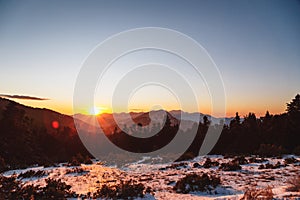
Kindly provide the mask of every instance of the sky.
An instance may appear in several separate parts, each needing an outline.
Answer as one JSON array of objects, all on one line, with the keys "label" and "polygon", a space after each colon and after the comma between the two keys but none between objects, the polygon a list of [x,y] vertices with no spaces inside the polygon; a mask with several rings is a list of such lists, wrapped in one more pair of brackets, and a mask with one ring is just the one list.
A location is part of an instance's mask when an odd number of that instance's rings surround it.
[{"label": "sky", "polygon": [[[120,1],[57,1],[14,1],[0,0],[0,94],[37,97],[43,100],[21,99],[14,100],[35,107],[44,107],[68,114],[73,114],[73,95],[75,83],[83,63],[93,49],[107,38],[117,33],[131,29],[145,27],[161,27],[175,30],[185,34],[192,38],[204,47],[215,63],[221,75],[225,87],[227,116],[231,116],[238,112],[243,116],[252,111],[259,116],[264,115],[267,109],[272,113],[281,113],[285,111],[286,105],[300,90],[300,1],[289,0],[239,1],[230,0],[218,1],[148,1],[144,0]],[[138,92],[130,101],[130,109],[137,109],[146,110],[160,103],[165,109],[177,109],[176,99],[163,89],[155,86]],[[108,112],[112,110],[108,102],[108,92],[95,95],[103,98],[96,103],[98,107]],[[210,112],[205,106],[208,101],[204,100],[201,112]],[[120,65],[115,67],[115,74],[120,73]],[[161,95],[156,96],[158,90]],[[141,98],[147,94],[147,98]]]}]

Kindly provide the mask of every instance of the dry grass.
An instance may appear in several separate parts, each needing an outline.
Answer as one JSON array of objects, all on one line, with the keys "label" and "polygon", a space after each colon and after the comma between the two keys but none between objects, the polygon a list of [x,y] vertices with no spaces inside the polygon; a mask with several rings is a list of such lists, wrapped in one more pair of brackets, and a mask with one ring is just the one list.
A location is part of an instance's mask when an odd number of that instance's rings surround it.
[{"label": "dry grass", "polygon": [[244,195],[241,199],[242,200],[272,200],[274,195],[270,186],[268,186],[268,187],[260,189],[255,188],[251,188],[247,189]]}]

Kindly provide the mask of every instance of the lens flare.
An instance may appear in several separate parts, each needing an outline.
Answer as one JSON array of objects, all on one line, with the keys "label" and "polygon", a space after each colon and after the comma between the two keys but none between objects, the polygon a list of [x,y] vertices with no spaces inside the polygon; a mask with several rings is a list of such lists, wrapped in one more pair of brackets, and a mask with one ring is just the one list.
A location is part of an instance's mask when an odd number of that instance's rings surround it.
[{"label": "lens flare", "polygon": [[52,121],[52,126],[54,129],[58,129],[59,127],[59,122],[57,121]]}]

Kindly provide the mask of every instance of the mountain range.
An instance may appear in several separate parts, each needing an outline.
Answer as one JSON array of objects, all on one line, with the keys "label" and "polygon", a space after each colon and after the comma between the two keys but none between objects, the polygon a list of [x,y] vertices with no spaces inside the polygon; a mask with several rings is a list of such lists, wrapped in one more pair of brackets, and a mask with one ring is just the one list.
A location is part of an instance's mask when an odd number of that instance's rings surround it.
[{"label": "mountain range", "polygon": [[109,133],[114,131],[116,127],[116,122],[118,122],[119,127],[122,128],[125,126],[130,127],[139,124],[143,126],[149,125],[152,121],[152,126],[155,124],[162,124],[166,112],[175,124],[179,120],[181,125],[181,130],[185,131],[190,128],[196,123],[203,122],[203,117],[206,116],[213,126],[215,124],[221,123],[229,125],[230,121],[234,119],[233,117],[219,118],[209,115],[197,112],[190,113],[179,110],[166,111],[164,110],[154,110],[149,112],[134,112],[124,113],[126,112],[118,113],[105,113],[96,116],[92,115],[78,114],[73,115],[74,119],[77,119],[90,125],[95,126],[95,124],[99,122],[101,126],[105,131],[103,132]]},{"label": "mountain range", "polygon": [[[197,122],[202,121],[204,114],[198,113],[189,113],[177,110],[169,111],[159,110],[147,112],[113,113],[115,114],[104,113],[97,116],[78,114],[72,116],[66,115],[47,109],[35,108],[23,105],[8,99],[0,98],[0,159],[4,160],[6,164],[12,168],[26,166],[34,164],[45,164],[63,162],[68,161],[78,154],[85,156],[94,157],[90,154],[97,155],[99,147],[101,147],[101,155],[110,153],[114,151],[118,152],[118,149],[111,149],[111,144],[105,135],[109,136],[115,133],[119,133],[124,132],[128,134],[146,138],[154,135],[160,130],[164,128],[164,121],[168,120],[171,126],[175,126],[179,125],[179,130],[186,131],[193,128]],[[217,123],[221,119],[206,115],[213,123]],[[227,125],[232,118],[226,118],[225,122]],[[182,136],[183,140],[187,136]],[[102,129],[97,126],[100,125]]]}]

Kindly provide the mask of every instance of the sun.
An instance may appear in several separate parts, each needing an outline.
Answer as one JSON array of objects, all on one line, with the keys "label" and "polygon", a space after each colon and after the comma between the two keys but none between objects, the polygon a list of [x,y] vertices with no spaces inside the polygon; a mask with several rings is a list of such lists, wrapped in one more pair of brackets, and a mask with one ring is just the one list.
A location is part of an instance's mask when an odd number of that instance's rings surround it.
[{"label": "sun", "polygon": [[95,107],[91,108],[89,113],[92,115],[98,115],[102,114],[103,110],[102,108],[94,106]]}]

